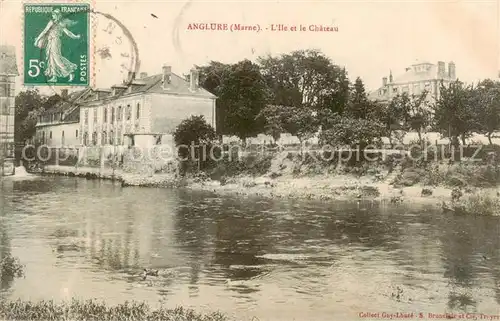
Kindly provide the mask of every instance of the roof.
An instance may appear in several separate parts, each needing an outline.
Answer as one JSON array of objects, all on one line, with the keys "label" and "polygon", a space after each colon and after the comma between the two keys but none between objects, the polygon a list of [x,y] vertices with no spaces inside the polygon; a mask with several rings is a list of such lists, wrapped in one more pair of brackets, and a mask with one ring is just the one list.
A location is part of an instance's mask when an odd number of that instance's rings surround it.
[{"label": "roof", "polygon": [[[434,79],[438,79],[437,66],[433,64],[428,64],[430,63],[425,64],[421,63],[422,64],[417,64],[411,66],[415,68],[407,69],[405,73],[394,78],[392,82],[394,84],[402,84],[411,82],[431,80]],[[420,66],[424,69],[417,71],[416,67]]]},{"label": "roof", "polygon": [[16,75],[17,77],[19,74],[16,59],[15,48],[14,46],[4,45],[0,45],[0,74]]},{"label": "roof", "polygon": [[72,122],[79,121],[79,108],[87,99],[95,94],[93,90],[88,88],[82,90],[69,93],[67,98],[58,102],[58,103],[51,107],[45,110],[43,114],[63,113],[62,122]]},{"label": "roof", "polygon": [[[171,72],[170,83],[163,86],[163,75],[160,74],[134,80],[129,87],[127,84],[120,84],[110,87],[122,90],[117,96],[112,96],[112,90],[105,88],[93,89],[89,88],[82,90],[70,93],[67,99],[60,102],[44,112],[46,114],[63,112],[62,122],[77,121],[79,116],[79,106],[86,105],[99,104],[103,100],[107,101],[121,98],[136,94],[145,93],[157,93],[175,95],[204,97],[214,99],[217,97],[200,86],[196,91],[190,91],[190,84],[186,79]],[[122,88],[130,88],[130,91],[121,89]]]},{"label": "roof", "polygon": [[[149,76],[144,78],[136,79],[132,84],[131,94],[138,93],[157,93],[179,95],[185,95],[202,97],[211,98],[216,98],[216,96],[209,92],[204,88],[200,87],[195,91],[190,91],[190,83],[186,79],[175,74],[171,72],[170,83],[165,85],[165,89],[164,90],[162,80],[164,75],[160,74]],[[128,94],[122,95],[124,96]]]}]

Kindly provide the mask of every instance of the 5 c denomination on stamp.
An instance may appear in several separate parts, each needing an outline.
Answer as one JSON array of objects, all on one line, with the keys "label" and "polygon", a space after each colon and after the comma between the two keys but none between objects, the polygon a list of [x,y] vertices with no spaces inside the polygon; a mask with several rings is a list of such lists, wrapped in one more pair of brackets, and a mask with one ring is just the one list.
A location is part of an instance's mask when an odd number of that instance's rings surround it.
[{"label": "5 c denomination on stamp", "polygon": [[24,85],[53,85],[76,86],[89,86],[90,64],[89,59],[90,45],[89,27],[90,3],[40,4],[27,4],[23,7],[24,21]]}]

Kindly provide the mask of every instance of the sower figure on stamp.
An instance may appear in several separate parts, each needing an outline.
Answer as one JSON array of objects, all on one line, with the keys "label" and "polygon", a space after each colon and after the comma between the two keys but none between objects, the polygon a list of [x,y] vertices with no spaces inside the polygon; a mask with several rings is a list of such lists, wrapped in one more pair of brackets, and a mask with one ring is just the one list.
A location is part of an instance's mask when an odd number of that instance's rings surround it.
[{"label": "sower figure on stamp", "polygon": [[48,82],[56,82],[58,78],[65,77],[69,77],[69,82],[73,81],[75,69],[76,70],[78,66],[61,55],[61,39],[62,33],[73,39],[79,39],[81,35],[75,35],[66,28],[77,23],[68,19],[62,20],[62,15],[58,9],[57,9],[52,12],[52,19],[50,20],[45,28],[35,40],[35,45],[39,48],[45,48],[46,66],[45,75],[49,78]]}]

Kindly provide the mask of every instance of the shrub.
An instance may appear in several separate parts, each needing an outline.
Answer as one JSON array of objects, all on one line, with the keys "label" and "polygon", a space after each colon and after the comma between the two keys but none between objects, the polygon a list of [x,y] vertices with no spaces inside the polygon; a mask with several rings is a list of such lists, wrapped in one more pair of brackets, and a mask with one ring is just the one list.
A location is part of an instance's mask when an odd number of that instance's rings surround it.
[{"label": "shrub", "polygon": [[0,274],[1,272],[1,277],[7,279],[12,279],[22,277],[24,277],[24,265],[21,264],[18,258],[12,257],[10,254],[6,256],[0,261],[0,268],[1,266]]},{"label": "shrub", "polygon": [[376,197],[380,196],[380,192],[378,188],[374,186],[362,186],[360,189],[361,192],[363,196],[372,197]]},{"label": "shrub", "polygon": [[457,203],[454,207],[454,211],[459,214],[466,214],[482,216],[495,216],[500,215],[500,199],[486,195],[477,194],[473,194],[463,199]]},{"label": "shrub", "polygon": [[432,189],[428,188],[423,188],[421,192],[421,196],[431,196],[433,193]]}]

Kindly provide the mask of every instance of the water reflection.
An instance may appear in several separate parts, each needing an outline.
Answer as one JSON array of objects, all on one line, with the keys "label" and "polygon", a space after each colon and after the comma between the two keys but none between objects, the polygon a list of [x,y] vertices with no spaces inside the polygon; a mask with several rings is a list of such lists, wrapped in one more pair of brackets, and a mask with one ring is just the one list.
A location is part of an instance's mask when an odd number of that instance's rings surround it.
[{"label": "water reflection", "polygon": [[[500,221],[494,218],[456,217],[443,215],[432,208],[402,206],[392,207],[371,203],[354,204],[343,202],[330,203],[225,197],[204,193],[159,189],[123,188],[112,183],[62,178],[36,181],[16,182],[10,187],[2,185],[1,210],[10,216],[0,222],[2,256],[9,245],[8,234],[18,243],[35,244],[38,254],[24,254],[32,273],[18,288],[38,286],[36,271],[58,269],[59,275],[54,286],[77,271],[82,279],[93,284],[71,289],[77,294],[93,294],[99,286],[107,298],[121,300],[125,294],[156,302],[162,296],[171,304],[190,302],[195,306],[241,312],[258,307],[256,315],[269,316],[283,310],[292,314],[314,311],[315,319],[331,320],[332,313],[356,309],[379,311],[400,308],[402,304],[416,305],[424,311],[477,311],[481,313],[494,312],[500,303]],[[143,268],[160,269],[159,276],[142,280],[138,275]],[[63,251],[49,251],[59,248]]]}]

